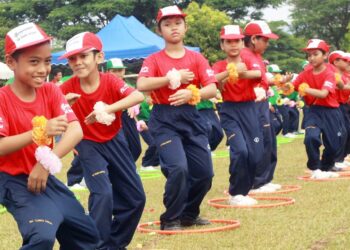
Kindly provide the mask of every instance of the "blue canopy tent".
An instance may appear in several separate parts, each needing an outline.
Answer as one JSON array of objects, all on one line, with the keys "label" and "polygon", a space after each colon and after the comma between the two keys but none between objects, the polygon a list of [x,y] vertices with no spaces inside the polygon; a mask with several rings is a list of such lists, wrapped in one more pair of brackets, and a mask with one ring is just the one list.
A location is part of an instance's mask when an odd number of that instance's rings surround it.
[{"label": "blue canopy tent", "polygon": [[[105,54],[105,59],[108,59],[117,57],[125,60],[138,59],[143,58],[164,48],[164,39],[151,31],[133,16],[127,17],[116,15],[110,22],[109,24],[100,30],[97,34],[101,39],[103,43],[103,50]],[[61,51],[52,54],[52,64],[66,64],[67,60],[57,60],[65,51]],[[199,52],[199,47],[187,47],[191,49]]]}]

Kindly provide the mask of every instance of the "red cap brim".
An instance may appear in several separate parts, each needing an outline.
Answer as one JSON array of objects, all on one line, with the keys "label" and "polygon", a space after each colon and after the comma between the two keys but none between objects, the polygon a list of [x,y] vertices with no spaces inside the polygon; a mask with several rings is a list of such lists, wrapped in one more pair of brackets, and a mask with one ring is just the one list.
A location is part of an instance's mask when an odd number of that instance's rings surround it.
[{"label": "red cap brim", "polygon": [[163,18],[167,17],[171,17],[171,16],[175,17],[176,16],[180,16],[184,18],[188,15],[184,13],[182,14],[170,14],[161,16],[157,21],[158,24]]},{"label": "red cap brim", "polygon": [[95,48],[88,46],[90,47],[85,47],[71,51],[64,54],[58,58],[59,60],[66,59],[74,55],[84,52],[88,50],[94,49]]},{"label": "red cap brim", "polygon": [[279,39],[279,36],[273,33],[269,33],[271,34],[255,34],[258,36],[266,37],[267,38],[277,40],[275,39]]}]

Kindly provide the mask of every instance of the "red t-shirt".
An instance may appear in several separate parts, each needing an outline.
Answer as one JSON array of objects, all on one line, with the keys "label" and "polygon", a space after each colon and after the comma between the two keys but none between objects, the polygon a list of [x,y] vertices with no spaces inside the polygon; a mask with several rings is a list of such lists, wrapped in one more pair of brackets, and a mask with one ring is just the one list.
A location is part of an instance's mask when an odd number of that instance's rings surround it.
[{"label": "red t-shirt", "polygon": [[328,97],[324,98],[318,98],[308,95],[304,95],[304,99],[307,105],[312,106],[310,105],[315,105],[335,108],[340,106],[339,105],[335,91],[335,74],[332,68],[327,65],[325,70],[318,74],[314,74],[312,67],[308,68],[299,74],[297,78],[293,81],[296,91],[301,83],[306,83],[312,88],[322,90],[320,89],[325,89],[329,91]]},{"label": "red t-shirt", "polygon": [[[221,91],[223,98],[224,101],[237,102],[253,101],[257,98],[256,97],[254,90],[254,85],[251,80],[245,79],[238,79],[238,81],[234,84],[226,83]],[[212,67],[215,74],[217,74],[225,71],[228,63],[227,60],[223,60],[216,62]]]},{"label": "red t-shirt", "polygon": [[85,124],[84,120],[93,110],[94,105],[99,101],[101,101],[107,104],[112,104],[124,98],[134,91],[134,88],[129,86],[123,81],[112,74],[108,73],[100,73],[100,86],[92,93],[87,94],[81,89],[80,80],[77,76],[71,78],[60,86],[61,90],[65,95],[68,93],[76,93],[82,96],[71,106],[78,119],[82,127],[84,135],[83,139],[90,140],[97,142],[105,142],[110,140],[117,134],[121,127],[121,111],[115,112],[116,118],[112,124],[108,126],[97,122],[89,125]]},{"label": "red t-shirt", "polygon": [[269,87],[268,78],[267,80],[266,73],[266,68],[261,55],[253,52],[249,49],[247,48],[243,48],[240,53],[240,56],[242,60],[246,65],[248,70],[259,70],[261,73],[261,78],[255,79],[251,79],[249,80],[253,83],[254,87],[261,87],[265,89],[267,91]]},{"label": "red t-shirt", "polygon": [[[192,82],[188,83],[193,84],[200,88],[200,86],[205,86],[212,83],[216,83],[216,79],[214,73],[206,59],[199,53],[186,49],[185,50],[185,55],[181,58],[172,58],[168,56],[164,49],[147,57],[143,63],[142,67],[139,74],[139,78],[142,77],[164,77],[168,72],[174,68],[178,70],[183,69],[187,69],[193,72],[195,76]],[[173,90],[166,86],[152,91],[151,96],[154,104],[171,104],[168,100],[169,96],[173,94],[180,89],[184,89],[189,85],[187,84],[181,84],[178,89]]]},{"label": "red t-shirt", "polygon": [[[9,85],[6,86],[0,89],[0,99],[1,103],[0,108],[0,136],[4,137],[18,135],[33,129],[31,122],[34,116],[44,116],[48,119],[51,119],[61,115],[66,114],[68,121],[73,121],[77,119],[58,87],[50,83],[45,83],[44,85],[36,90],[36,99],[32,102],[25,102],[20,100],[12,91]],[[36,143],[31,143],[31,144],[17,151],[4,156],[0,156],[0,172],[4,172],[13,175],[25,174],[29,175],[36,162],[34,154],[37,147]]]},{"label": "red t-shirt", "polygon": [[[350,90],[348,90],[336,89],[336,91],[337,99],[340,104],[344,104],[348,102],[350,94]],[[342,80],[344,83],[345,84],[349,81],[350,81],[349,75],[348,75],[345,73],[343,73],[342,76]]]}]

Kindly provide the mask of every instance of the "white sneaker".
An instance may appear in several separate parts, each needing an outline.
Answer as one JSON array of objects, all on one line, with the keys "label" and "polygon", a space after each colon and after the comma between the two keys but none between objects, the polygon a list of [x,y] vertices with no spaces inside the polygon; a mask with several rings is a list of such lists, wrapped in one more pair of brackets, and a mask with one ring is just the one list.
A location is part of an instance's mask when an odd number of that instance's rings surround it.
[{"label": "white sneaker", "polygon": [[87,188],[83,186],[79,183],[78,183],[74,184],[74,185],[69,187],[70,190],[83,190]]},{"label": "white sneaker", "polygon": [[81,186],[86,187],[87,187],[84,177],[80,183]]},{"label": "white sneaker", "polygon": [[296,135],[295,135],[291,133],[286,133],[288,134],[283,135],[283,137],[288,138],[296,138]]},{"label": "white sneaker", "polygon": [[329,171],[325,172],[328,174],[328,178],[336,178],[340,176],[339,174],[334,172]]},{"label": "white sneaker", "polygon": [[141,166],[140,170],[143,171],[154,171],[158,170],[158,169],[152,166]]},{"label": "white sneaker", "polygon": [[267,193],[274,192],[277,190],[274,187],[270,186],[269,187],[266,183],[266,185],[259,187],[261,188],[254,189],[253,188],[252,193]]},{"label": "white sneaker", "polygon": [[271,183],[269,183],[264,186],[270,187],[276,190],[280,190],[282,187],[283,186],[279,184],[275,184],[270,182]]},{"label": "white sneaker", "polygon": [[345,162],[336,162],[335,165],[335,167],[342,169],[347,168],[349,165]]},{"label": "white sneaker", "polygon": [[310,178],[313,179],[320,179],[335,178],[339,177],[339,174],[338,174],[334,172],[330,172],[322,171],[319,169],[312,171],[312,174]]},{"label": "white sneaker", "polygon": [[257,204],[257,200],[254,199],[248,196],[238,195],[234,195],[236,196],[230,196],[228,201],[229,205],[240,206],[251,206]]}]

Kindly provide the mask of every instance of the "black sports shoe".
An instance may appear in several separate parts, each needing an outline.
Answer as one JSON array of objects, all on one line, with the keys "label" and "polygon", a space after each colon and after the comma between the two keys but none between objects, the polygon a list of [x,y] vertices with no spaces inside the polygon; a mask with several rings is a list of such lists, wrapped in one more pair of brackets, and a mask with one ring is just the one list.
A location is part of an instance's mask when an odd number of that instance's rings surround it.
[{"label": "black sports shoe", "polygon": [[182,230],[182,229],[181,225],[180,220],[175,220],[173,221],[165,222],[161,222],[160,229],[162,230],[171,231],[175,231]]},{"label": "black sports shoe", "polygon": [[181,221],[181,226],[185,227],[189,227],[194,225],[197,226],[202,226],[211,224],[211,222],[209,220],[205,219],[202,218],[198,216],[199,217],[193,218],[188,218],[190,217],[182,218]]}]

